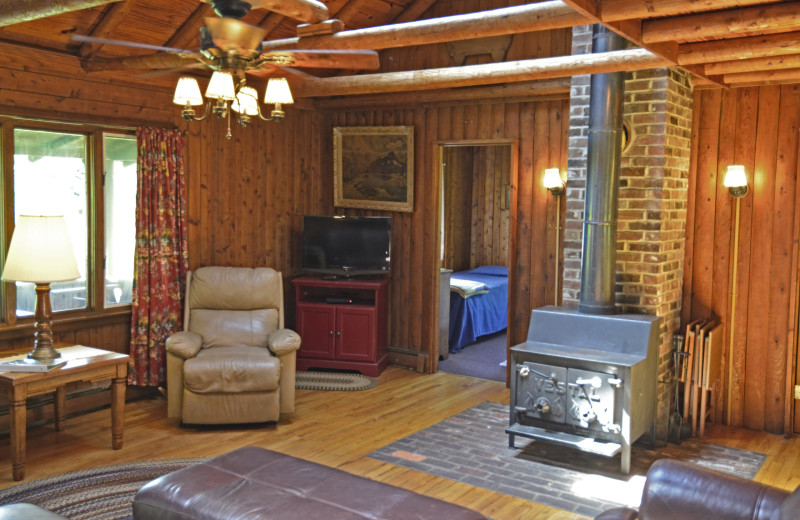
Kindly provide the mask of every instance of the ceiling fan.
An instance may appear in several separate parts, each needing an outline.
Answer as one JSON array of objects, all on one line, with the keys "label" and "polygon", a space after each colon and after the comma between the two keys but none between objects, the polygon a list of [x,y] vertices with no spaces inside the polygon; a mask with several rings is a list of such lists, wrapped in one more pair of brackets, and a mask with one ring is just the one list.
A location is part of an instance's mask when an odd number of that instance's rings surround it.
[{"label": "ceiling fan", "polygon": [[[281,3],[284,10],[294,2],[266,0],[209,0],[218,17],[207,17],[200,31],[200,50],[189,50],[72,34],[73,41],[140,48],[159,51],[155,54],[120,59],[88,60],[82,64],[86,71],[137,70],[159,70],[163,73],[172,73],[193,69],[211,69],[213,73],[206,94],[206,98],[217,100],[212,108],[209,100],[203,117],[196,117],[192,106],[204,104],[195,78],[188,76],[180,79],[176,88],[174,102],[185,106],[181,114],[188,120],[203,120],[210,111],[221,117],[227,116],[229,101],[233,110],[239,113],[239,122],[245,127],[253,115],[268,121],[279,121],[285,116],[279,105],[293,102],[286,78],[273,77],[287,75],[300,80],[312,76],[293,68],[376,70],[379,66],[378,53],[372,50],[285,50],[262,52],[262,42],[268,31],[263,28],[247,24],[241,20],[253,6],[271,7]],[[247,75],[270,78],[264,102],[276,104],[270,118],[263,117],[258,106],[255,89],[246,85]],[[316,0],[298,0],[298,5],[315,7]],[[323,4],[319,4],[325,14],[328,10]]]}]

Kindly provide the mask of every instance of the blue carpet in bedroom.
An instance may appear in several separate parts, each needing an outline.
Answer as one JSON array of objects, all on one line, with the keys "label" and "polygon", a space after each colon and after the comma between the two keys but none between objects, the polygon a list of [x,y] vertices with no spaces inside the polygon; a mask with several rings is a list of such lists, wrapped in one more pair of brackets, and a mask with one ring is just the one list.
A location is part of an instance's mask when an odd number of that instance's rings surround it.
[{"label": "blue carpet in bedroom", "polygon": [[439,360],[439,371],[503,382],[506,382],[506,367],[499,364],[506,361],[506,331],[481,337],[478,342],[466,346],[458,353],[450,353],[447,360]]}]

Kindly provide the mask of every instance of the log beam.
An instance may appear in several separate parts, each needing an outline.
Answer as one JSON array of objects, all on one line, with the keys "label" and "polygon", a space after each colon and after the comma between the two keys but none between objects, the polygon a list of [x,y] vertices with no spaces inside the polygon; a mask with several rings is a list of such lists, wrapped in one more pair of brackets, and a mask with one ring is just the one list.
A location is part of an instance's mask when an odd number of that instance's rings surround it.
[{"label": "log beam", "polygon": [[0,27],[7,26],[69,12],[90,8],[120,1],[120,0],[11,0],[0,2]]},{"label": "log beam", "polygon": [[296,97],[317,97],[397,92],[496,84],[544,79],[561,78],[574,75],[612,72],[653,68],[670,65],[668,61],[645,49],[636,48],[618,51],[569,56],[563,56],[526,60],[421,70],[372,74],[311,80],[292,88]]},{"label": "log beam", "polygon": [[315,0],[250,0],[249,3],[255,8],[262,8],[288,17],[301,22],[308,23],[318,23],[326,20],[330,18],[329,12],[327,6],[322,2]]},{"label": "log beam", "polygon": [[384,106],[418,106],[429,103],[442,103],[451,104],[473,103],[480,100],[492,100],[501,99],[508,104],[511,100],[550,99],[568,99],[570,91],[570,78],[557,78],[547,80],[523,82],[467,88],[443,89],[420,92],[410,92],[406,94],[396,94],[389,96],[380,94],[342,97],[322,99],[314,101],[314,106],[320,109],[335,109],[342,110]]},{"label": "log beam", "polygon": [[330,49],[381,49],[438,43],[442,42],[571,27],[579,24],[587,23],[586,19],[558,0],[502,8],[486,11],[390,25],[344,31],[330,35],[263,41],[263,50],[290,49],[294,48],[305,49],[323,48]]},{"label": "log beam", "polygon": [[681,44],[679,48],[678,63],[682,65],[710,63],[720,61],[730,61],[751,58],[792,54],[800,53],[800,32],[787,33],[731,39],[727,40]]},{"label": "log beam", "polygon": [[657,1],[649,0],[603,0],[599,2],[598,13],[603,22],[610,22],[628,19],[637,19],[654,18],[681,15],[692,13],[741,7],[751,5],[771,3],[776,3],[782,0],[661,0]]},{"label": "log beam", "polygon": [[404,23],[418,20],[420,16],[432,6],[435,0],[415,0],[409,6],[392,21],[392,23]]},{"label": "log beam", "polygon": [[[125,17],[136,5],[138,0],[127,0],[113,5],[111,7],[100,20],[91,32],[90,36],[98,38],[107,38],[111,37],[116,29],[123,21]],[[83,58],[87,58],[98,52],[102,45],[101,43],[84,42],[78,49],[78,55]]]},{"label": "log beam", "polygon": [[642,21],[642,39],[645,44],[657,42],[674,41],[691,41],[737,37],[768,33],[785,32],[795,30],[800,24],[800,2],[785,3],[692,15],[672,17],[665,19]]},{"label": "log beam", "polygon": [[708,63],[704,66],[705,73],[711,75],[729,74],[762,70],[775,70],[793,68],[800,68],[800,55],[796,54],[791,55],[777,56],[747,59],[731,61]]}]

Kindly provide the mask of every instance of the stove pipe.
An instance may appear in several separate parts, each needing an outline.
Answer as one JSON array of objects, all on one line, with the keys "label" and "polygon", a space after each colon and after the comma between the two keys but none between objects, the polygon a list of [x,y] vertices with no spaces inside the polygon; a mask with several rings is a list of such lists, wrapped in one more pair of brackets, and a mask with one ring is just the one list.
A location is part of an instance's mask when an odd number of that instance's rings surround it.
[{"label": "stove pipe", "polygon": [[[591,80],[586,189],[584,214],[581,289],[578,311],[582,313],[607,315],[616,313],[615,298],[616,244],[619,184],[622,137],[622,120],[624,85],[624,72],[592,74]],[[592,53],[612,51],[625,49],[627,44],[625,39],[597,23],[593,28]]]}]

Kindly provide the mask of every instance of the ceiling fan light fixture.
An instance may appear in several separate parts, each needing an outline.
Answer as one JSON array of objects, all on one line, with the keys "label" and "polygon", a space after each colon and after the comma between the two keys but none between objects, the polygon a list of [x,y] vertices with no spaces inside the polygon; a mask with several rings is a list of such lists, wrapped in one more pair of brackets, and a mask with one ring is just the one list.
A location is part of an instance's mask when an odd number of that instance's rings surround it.
[{"label": "ceiling fan light fixture", "polygon": [[234,84],[232,75],[229,72],[215,71],[212,76],[206,91],[206,97],[210,99],[229,101],[233,101],[236,97]]},{"label": "ceiling fan light fixture", "polygon": [[293,104],[293,99],[289,85],[285,78],[270,78],[265,92],[264,103],[280,105],[281,104]]},{"label": "ceiling fan light fixture", "polygon": [[235,100],[232,102],[231,107],[237,113],[249,116],[255,116],[259,115],[258,100],[257,102],[258,95],[256,89],[245,86],[240,88]]},{"label": "ceiling fan light fixture", "polygon": [[178,81],[174,94],[173,103],[183,106],[197,106],[203,104],[203,99],[196,79],[189,77],[181,77]]}]

